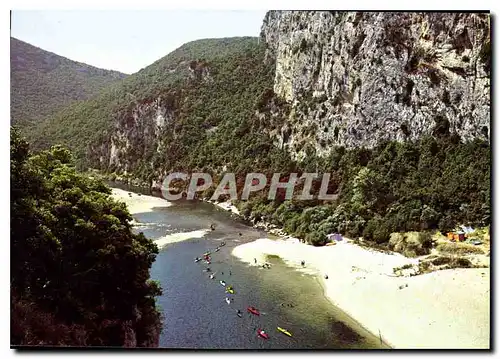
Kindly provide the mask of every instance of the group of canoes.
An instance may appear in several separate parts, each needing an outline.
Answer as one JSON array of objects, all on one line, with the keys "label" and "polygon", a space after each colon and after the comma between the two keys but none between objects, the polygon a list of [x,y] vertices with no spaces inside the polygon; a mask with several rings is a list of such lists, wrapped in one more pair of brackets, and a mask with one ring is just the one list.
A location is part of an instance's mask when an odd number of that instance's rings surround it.
[{"label": "group of canoes", "polygon": [[[213,253],[210,251],[208,251],[204,253],[202,257],[196,257],[194,261],[196,263],[200,262],[200,261],[204,260],[206,264],[211,264],[211,259],[210,255]],[[225,246],[226,242],[222,242],[219,246],[214,249],[214,253],[219,251],[221,247]],[[210,271],[209,269],[208,271]]]},{"label": "group of canoes", "polygon": [[[194,258],[196,263],[204,260],[206,264],[210,264],[211,260],[210,256],[212,252],[208,251],[203,254],[202,258],[198,257]],[[235,290],[232,286],[227,284],[224,280],[219,280],[219,283],[224,287],[227,294],[235,294]],[[262,329],[258,328],[257,331],[257,336],[266,340],[270,338],[268,333],[267,333]],[[247,312],[253,315],[260,316],[260,311],[256,308],[252,306],[247,306]],[[292,334],[284,328],[278,326],[276,330],[292,338]],[[234,298],[226,297],[225,300],[228,305],[234,302]],[[213,252],[218,252],[225,244],[223,241]],[[242,318],[242,312],[238,308],[237,313],[238,317]],[[211,273],[209,277],[211,279],[215,279],[215,273]],[[211,272],[211,268],[207,268],[203,271],[207,272]],[[231,272],[228,273],[231,275]]]}]

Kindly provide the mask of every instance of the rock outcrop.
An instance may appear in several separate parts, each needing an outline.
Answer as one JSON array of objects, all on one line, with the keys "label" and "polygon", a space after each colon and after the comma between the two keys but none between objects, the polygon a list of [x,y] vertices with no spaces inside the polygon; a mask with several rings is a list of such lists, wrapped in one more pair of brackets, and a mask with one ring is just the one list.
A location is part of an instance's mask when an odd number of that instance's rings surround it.
[{"label": "rock outcrop", "polygon": [[371,147],[384,140],[413,140],[424,134],[454,132],[465,142],[477,137],[489,138],[490,128],[490,26],[488,14],[470,13],[382,13],[319,11],[269,11],[265,17],[260,37],[267,47],[266,59],[275,62],[274,94],[292,108],[287,113],[288,118],[270,131],[276,135],[276,143],[287,148],[296,159],[305,156],[305,145],[312,144],[317,154],[325,154],[334,144],[349,147]]}]

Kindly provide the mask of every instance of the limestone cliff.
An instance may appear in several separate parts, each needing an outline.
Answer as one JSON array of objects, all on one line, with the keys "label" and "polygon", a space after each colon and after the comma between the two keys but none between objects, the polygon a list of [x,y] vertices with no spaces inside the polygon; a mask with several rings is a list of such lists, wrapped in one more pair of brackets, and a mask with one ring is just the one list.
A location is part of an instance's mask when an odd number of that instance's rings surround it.
[{"label": "limestone cliff", "polygon": [[383,140],[409,140],[434,131],[456,132],[464,142],[476,137],[488,138],[490,129],[490,31],[489,14],[429,13],[385,13],[318,11],[271,11],[266,14],[260,35],[267,48],[266,58],[275,62],[274,94],[288,103],[287,119],[271,130],[280,146],[286,146],[295,157],[304,157],[306,144],[313,145],[317,153],[325,153],[334,145],[371,147]]}]

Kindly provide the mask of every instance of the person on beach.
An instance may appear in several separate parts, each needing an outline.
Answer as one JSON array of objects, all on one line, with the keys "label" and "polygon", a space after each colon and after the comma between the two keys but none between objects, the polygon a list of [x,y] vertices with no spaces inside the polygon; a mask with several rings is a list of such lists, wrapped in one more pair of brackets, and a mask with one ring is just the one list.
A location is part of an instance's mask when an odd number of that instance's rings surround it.
[{"label": "person on beach", "polygon": [[301,262],[302,267],[303,266],[305,266],[305,262],[303,259]]},{"label": "person on beach", "polygon": [[257,260],[258,259],[254,258],[254,264],[257,264]]}]

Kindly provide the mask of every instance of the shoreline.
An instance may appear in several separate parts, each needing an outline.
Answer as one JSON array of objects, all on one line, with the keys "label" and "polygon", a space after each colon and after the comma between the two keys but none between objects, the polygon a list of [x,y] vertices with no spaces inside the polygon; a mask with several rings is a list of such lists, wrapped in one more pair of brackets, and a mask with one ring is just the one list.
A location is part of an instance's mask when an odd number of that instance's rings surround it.
[{"label": "shoreline", "polygon": [[[232,255],[251,266],[255,266],[253,259],[258,258],[259,265],[265,262],[268,255],[278,256],[291,268],[312,274],[321,286],[325,297],[334,306],[342,311],[361,327],[376,337],[381,337],[384,346],[397,349],[417,349],[421,348],[436,349],[489,349],[490,337],[490,268],[448,269],[409,277],[394,275],[393,268],[418,263],[418,258],[407,258],[398,253],[388,254],[358,246],[345,239],[333,246],[316,247],[302,243],[298,239],[288,236],[278,227],[255,222],[252,227],[265,229],[270,236],[233,247]],[[131,214],[149,212],[154,208],[172,206],[171,202],[159,197],[136,194],[122,189],[112,188],[114,199],[125,202]],[[162,246],[174,242],[201,237],[205,234],[201,233],[179,233],[162,237]],[[242,218],[236,207],[229,202],[213,202],[202,200]],[[304,269],[300,264],[301,259],[307,261]],[[269,238],[278,235],[278,240]],[[323,277],[328,273],[329,279]]]},{"label": "shoreline", "polygon": [[142,213],[151,212],[153,208],[166,207],[172,206],[172,203],[162,198],[148,195],[139,194],[129,191],[118,188],[112,187],[111,188],[112,191],[111,196],[114,200],[120,201],[125,203],[131,215]]},{"label": "shoreline", "polygon": [[[260,264],[264,262],[267,255],[277,255],[290,267],[313,274],[323,287],[326,298],[336,307],[344,312],[361,326],[377,337],[381,336],[384,344],[396,349],[430,349],[489,348],[490,337],[489,284],[490,268],[448,269],[410,277],[399,277],[391,275],[392,269],[416,261],[397,254],[386,254],[362,248],[354,244],[343,241],[334,246],[322,247],[314,247],[292,240],[272,240],[265,237],[233,248],[233,255],[250,265],[255,265],[253,259],[257,257]],[[306,262],[305,269],[299,264],[303,258]],[[322,277],[327,272],[329,279]]]},{"label": "shoreline", "polygon": [[[111,197],[115,200],[125,203],[131,215],[150,212],[155,208],[163,208],[172,206],[172,203],[162,198],[148,195],[140,195],[136,193],[117,188],[111,187],[112,191]],[[187,232],[170,233],[153,240],[152,240],[158,247],[160,249],[169,244],[180,242],[191,239],[200,238],[204,237],[209,231],[208,229],[204,230],[198,230]],[[130,223],[137,228],[147,226],[147,224],[140,222],[139,223],[134,217]]]},{"label": "shoreline", "polygon": [[380,333],[373,333],[368,329],[364,325],[342,309],[334,304],[334,303],[331,299],[327,294],[327,287],[324,281],[326,279],[321,278],[317,275],[313,275],[314,278],[321,288],[323,293],[324,298],[333,306],[343,311],[343,314],[347,317],[360,328],[361,328],[371,335],[378,337],[380,341],[381,349],[396,349],[388,343],[386,339],[383,338]]}]

